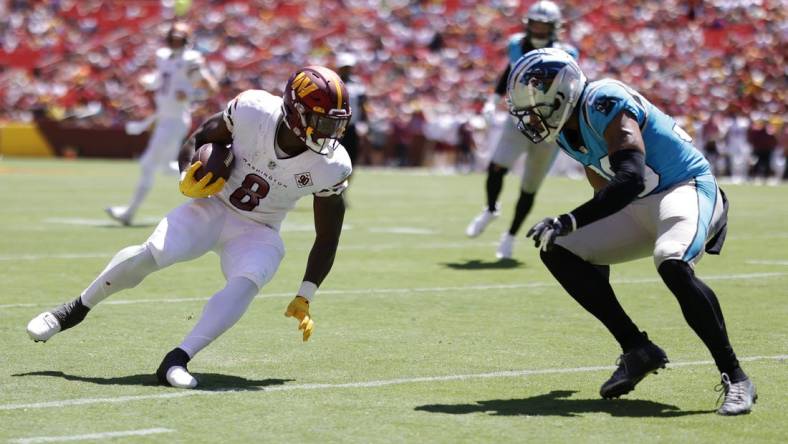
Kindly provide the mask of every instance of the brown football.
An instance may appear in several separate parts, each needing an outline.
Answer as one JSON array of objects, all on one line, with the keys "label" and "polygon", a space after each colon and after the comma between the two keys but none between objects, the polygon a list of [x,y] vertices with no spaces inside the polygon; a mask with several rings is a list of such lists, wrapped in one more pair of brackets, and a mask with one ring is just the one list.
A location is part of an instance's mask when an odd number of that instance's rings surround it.
[{"label": "brown football", "polygon": [[231,173],[234,161],[234,156],[230,145],[226,145],[218,143],[207,143],[198,148],[192,157],[191,162],[201,161],[202,165],[196,172],[194,176],[196,180],[200,180],[207,172],[212,172],[213,176],[210,183],[212,183],[220,177],[227,180]]}]

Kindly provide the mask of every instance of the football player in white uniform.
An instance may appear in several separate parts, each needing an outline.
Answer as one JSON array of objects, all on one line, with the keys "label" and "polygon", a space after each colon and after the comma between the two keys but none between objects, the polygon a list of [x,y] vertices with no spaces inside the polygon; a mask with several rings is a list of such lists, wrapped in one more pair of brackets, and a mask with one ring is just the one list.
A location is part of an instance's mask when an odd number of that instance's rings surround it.
[{"label": "football player in white uniform", "polygon": [[[500,259],[512,258],[516,236],[533,205],[535,196],[557,155],[559,147],[553,142],[532,143],[518,131],[513,120],[507,116],[490,160],[485,185],[486,203],[482,211],[469,224],[466,229],[466,235],[470,237],[479,236],[492,221],[498,217],[499,213],[498,199],[502,190],[504,177],[522,155],[526,154],[524,169],[521,180],[520,193],[509,229],[503,233],[496,251],[496,257]],[[551,1],[542,0],[532,4],[523,20],[525,32],[511,35],[507,47],[507,52],[510,62],[500,76],[494,93],[488,99],[482,111],[488,122],[493,122],[497,104],[506,93],[506,84],[511,68],[522,55],[534,49],[549,47],[562,49],[574,57],[578,58],[578,52],[573,46],[557,41],[562,22],[562,15],[558,6]]]},{"label": "football player in white uniform", "polygon": [[212,92],[218,91],[218,84],[206,67],[202,55],[197,51],[189,49],[190,31],[188,25],[176,21],[169,31],[166,38],[167,46],[158,49],[156,53],[157,72],[146,86],[155,91],[154,97],[156,109],[156,113],[141,124],[137,122],[128,122],[126,130],[131,134],[143,132],[155,120],[155,128],[144,152],[140,159],[141,174],[133,196],[128,206],[112,206],[105,210],[111,218],[125,225],[130,225],[137,210],[153,186],[156,172],[170,168],[170,163],[175,161],[180,147],[191,126],[191,103],[198,88],[206,88]]},{"label": "football player in white uniform", "polygon": [[[342,195],[352,170],[349,155],[339,142],[350,120],[351,114],[347,91],[339,76],[328,68],[309,65],[290,76],[281,99],[261,90],[247,90],[231,101],[223,112],[210,117],[185,143],[181,152],[181,191],[193,199],[171,211],[160,223],[145,243],[121,250],[98,277],[76,299],[35,317],[27,326],[28,333],[35,341],[45,341],[57,333],[78,324],[93,307],[113,293],[136,286],[149,274],[178,262],[194,259],[211,250],[219,254],[226,285],[209,299],[198,322],[181,344],[166,355],[157,371],[161,383],[183,388],[194,388],[198,383],[185,366],[196,354],[238,321],[258,292],[274,275],[285,253],[279,229],[287,213],[301,197],[312,195],[316,237],[309,256],[302,284],[284,315],[296,318],[304,341],[309,339],[315,325],[308,309],[317,289],[331,269],[342,229],[345,207]],[[210,184],[210,172],[199,182],[193,177],[201,162],[189,165],[189,159],[195,148],[207,143],[231,144],[236,163],[226,183],[221,178]]]}]

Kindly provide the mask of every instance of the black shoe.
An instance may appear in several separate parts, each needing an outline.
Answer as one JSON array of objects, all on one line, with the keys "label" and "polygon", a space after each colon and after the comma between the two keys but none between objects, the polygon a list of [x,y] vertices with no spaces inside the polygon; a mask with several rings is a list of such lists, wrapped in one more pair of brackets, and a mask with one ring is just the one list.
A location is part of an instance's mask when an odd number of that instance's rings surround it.
[{"label": "black shoe", "polygon": [[72,301],[63,304],[50,311],[41,313],[30,321],[27,326],[27,330],[30,337],[37,342],[45,342],[59,332],[73,327],[80,323],[85,317],[90,309],[82,304],[81,297],[78,297]]},{"label": "black shoe", "polygon": [[656,374],[656,370],[662,368],[669,362],[665,352],[659,347],[650,341],[633,349],[627,353],[622,354],[617,361],[618,367],[607,381],[600,387],[600,395],[606,399],[619,397],[632,391],[635,387],[647,374],[652,372]]},{"label": "black shoe", "polygon": [[197,386],[197,381],[188,371],[187,364],[190,359],[189,355],[183,350],[179,348],[175,348],[165,356],[156,372],[157,378],[162,385],[169,385],[178,388],[193,388]]}]

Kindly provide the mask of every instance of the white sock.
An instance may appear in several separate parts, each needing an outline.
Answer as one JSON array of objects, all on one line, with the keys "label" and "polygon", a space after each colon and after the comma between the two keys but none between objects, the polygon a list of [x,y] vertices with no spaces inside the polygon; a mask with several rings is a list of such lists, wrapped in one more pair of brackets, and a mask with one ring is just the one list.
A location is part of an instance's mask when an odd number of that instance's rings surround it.
[{"label": "white sock", "polygon": [[135,287],[149,274],[159,269],[151,253],[145,245],[138,245],[125,248],[117,253],[102,272],[81,294],[82,303],[90,309],[107,297],[121,290]]},{"label": "white sock", "polygon": [[179,347],[187,353],[192,358],[199,352],[231,327],[240,319],[259,290],[256,284],[247,278],[237,277],[229,280],[224,288],[211,297],[204,307],[202,314],[198,322]]}]

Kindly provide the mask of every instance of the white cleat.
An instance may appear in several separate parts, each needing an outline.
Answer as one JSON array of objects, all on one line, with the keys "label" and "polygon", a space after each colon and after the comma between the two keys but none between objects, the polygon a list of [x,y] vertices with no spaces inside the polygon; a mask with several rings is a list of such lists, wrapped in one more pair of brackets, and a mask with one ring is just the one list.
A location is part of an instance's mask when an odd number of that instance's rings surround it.
[{"label": "white cleat", "polygon": [[177,388],[190,389],[195,388],[199,382],[187,371],[187,369],[181,366],[173,366],[168,369],[166,375],[167,382],[173,387]]},{"label": "white cleat", "polygon": [[33,318],[27,325],[27,331],[31,339],[37,342],[45,342],[57,333],[61,331],[61,326],[57,318],[51,312],[44,312]]},{"label": "white cleat", "polygon": [[110,218],[120,223],[125,226],[127,226],[131,224],[132,215],[129,212],[127,207],[119,206],[105,208],[105,211]]},{"label": "white cleat", "polygon": [[496,251],[496,257],[499,259],[511,259],[513,255],[513,250],[515,241],[515,237],[508,232],[505,232],[501,237],[499,245]]},{"label": "white cleat", "polygon": [[749,378],[739,382],[731,382],[728,374],[722,373],[722,380],[718,390],[722,391],[721,397],[724,395],[724,401],[717,411],[718,415],[730,416],[750,413],[754,404],[757,400],[757,394],[755,386]]},{"label": "white cleat", "polygon": [[466,229],[466,236],[473,238],[479,236],[491,222],[499,216],[499,212],[490,212],[486,207],[477,217],[473,219]]}]

